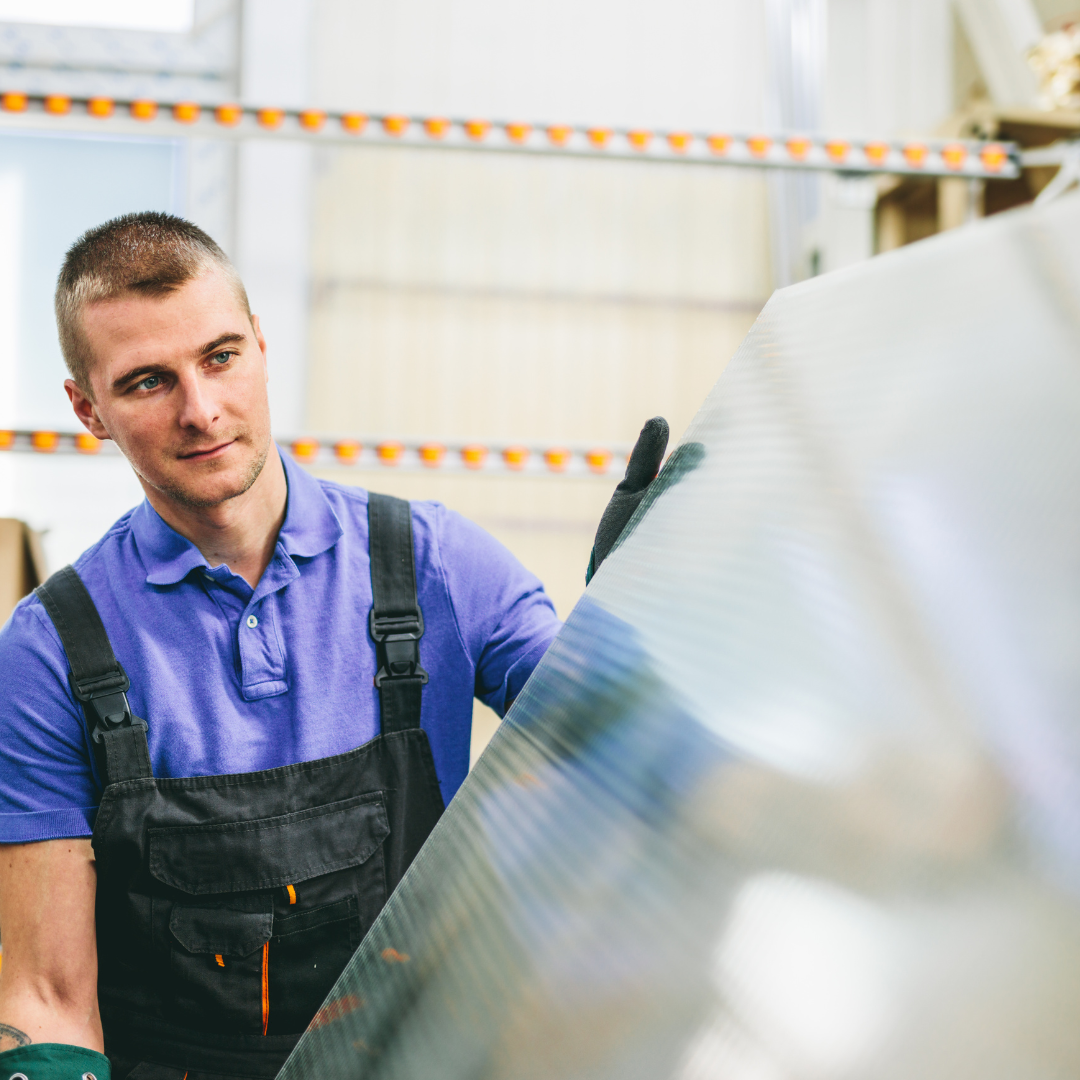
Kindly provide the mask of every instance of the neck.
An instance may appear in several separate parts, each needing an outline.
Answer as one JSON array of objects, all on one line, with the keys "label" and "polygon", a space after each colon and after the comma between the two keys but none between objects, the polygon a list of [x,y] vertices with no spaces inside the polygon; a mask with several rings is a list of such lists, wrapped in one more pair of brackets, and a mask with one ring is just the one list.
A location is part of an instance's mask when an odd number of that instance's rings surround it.
[{"label": "neck", "polygon": [[194,544],[212,567],[225,564],[254,588],[271,560],[286,512],[287,486],[283,467],[275,444],[271,442],[269,454],[259,476],[249,489],[241,495],[209,508],[191,508],[143,482],[143,488],[150,503],[168,525]]}]

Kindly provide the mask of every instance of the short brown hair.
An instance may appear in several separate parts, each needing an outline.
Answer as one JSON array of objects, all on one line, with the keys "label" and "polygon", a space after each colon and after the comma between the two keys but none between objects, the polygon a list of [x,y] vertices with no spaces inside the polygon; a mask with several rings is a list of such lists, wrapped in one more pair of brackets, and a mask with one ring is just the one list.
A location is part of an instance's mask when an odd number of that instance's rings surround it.
[{"label": "short brown hair", "polygon": [[212,238],[191,222],[173,215],[150,211],[123,215],[86,232],[69,248],[59,274],[55,296],[55,310],[61,351],[70,374],[83,393],[92,397],[88,374],[92,358],[80,324],[84,307],[129,293],[153,297],[163,297],[215,265],[224,272],[242,308],[250,316],[250,307],[244,286],[230,260]]}]

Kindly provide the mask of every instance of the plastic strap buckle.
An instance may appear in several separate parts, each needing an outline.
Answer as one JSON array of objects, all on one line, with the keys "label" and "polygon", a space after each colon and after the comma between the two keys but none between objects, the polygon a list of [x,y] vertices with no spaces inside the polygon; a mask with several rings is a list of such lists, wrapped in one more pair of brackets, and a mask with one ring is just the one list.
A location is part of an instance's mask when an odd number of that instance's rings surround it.
[{"label": "plastic strap buckle", "polygon": [[428,673],[420,666],[418,641],[424,634],[423,614],[418,608],[414,615],[399,617],[387,616],[376,618],[374,607],[369,614],[369,630],[373,639],[380,645],[383,662],[374,678],[375,687],[381,687],[383,680],[420,677],[422,685],[429,681]]},{"label": "plastic strap buckle", "polygon": [[[69,681],[75,697],[84,704],[90,716],[92,738],[97,742],[101,742],[105,732],[133,726],[133,719],[126,693],[130,686],[130,681],[121,665],[117,661],[117,670],[101,677],[77,683],[73,675],[69,675]],[[145,721],[139,721],[140,726],[145,726]]]}]

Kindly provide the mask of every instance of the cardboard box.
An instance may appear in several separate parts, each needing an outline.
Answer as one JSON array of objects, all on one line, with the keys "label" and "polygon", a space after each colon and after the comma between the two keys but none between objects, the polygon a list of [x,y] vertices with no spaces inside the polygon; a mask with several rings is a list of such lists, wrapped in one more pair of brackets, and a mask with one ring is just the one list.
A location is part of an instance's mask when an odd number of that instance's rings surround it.
[{"label": "cardboard box", "polygon": [[0,624],[6,621],[17,602],[45,580],[47,573],[40,536],[20,520],[0,517]]}]

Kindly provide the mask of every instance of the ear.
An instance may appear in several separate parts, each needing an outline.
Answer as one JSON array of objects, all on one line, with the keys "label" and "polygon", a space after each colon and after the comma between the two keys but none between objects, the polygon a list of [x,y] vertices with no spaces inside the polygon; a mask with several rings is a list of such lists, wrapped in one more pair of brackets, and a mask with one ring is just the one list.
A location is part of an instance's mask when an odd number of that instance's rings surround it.
[{"label": "ear", "polygon": [[77,417],[90,433],[100,440],[109,440],[110,436],[102,423],[93,403],[84,393],[72,379],[65,379],[64,387]]},{"label": "ear", "polygon": [[266,379],[268,382],[267,353],[267,345],[260,326],[259,318],[255,313],[250,316],[251,323],[254,333],[255,339],[262,354]]}]

